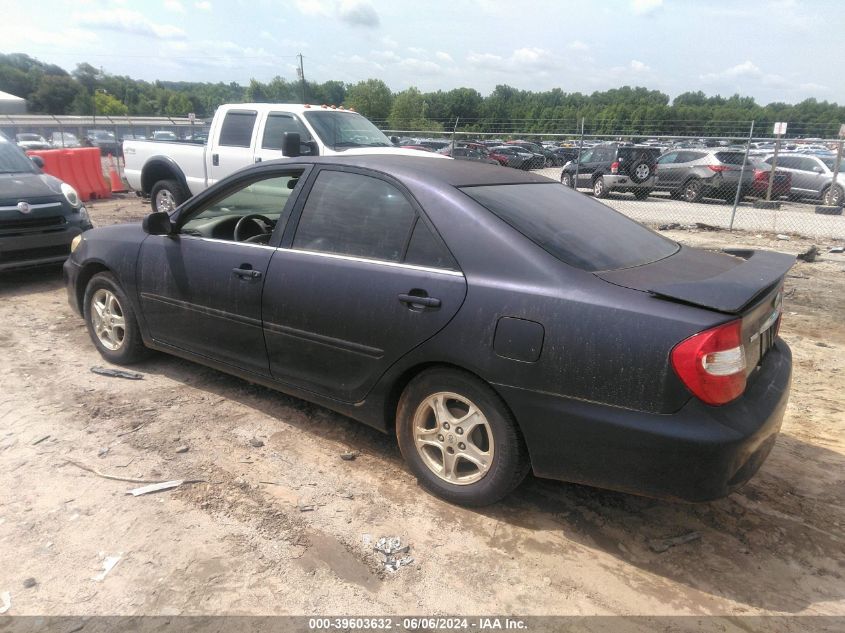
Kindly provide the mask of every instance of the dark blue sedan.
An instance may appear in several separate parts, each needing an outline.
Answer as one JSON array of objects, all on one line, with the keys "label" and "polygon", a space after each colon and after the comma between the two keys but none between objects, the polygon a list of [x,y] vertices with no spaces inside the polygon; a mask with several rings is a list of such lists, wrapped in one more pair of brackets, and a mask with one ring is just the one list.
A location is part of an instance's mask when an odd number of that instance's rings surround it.
[{"label": "dark blue sedan", "polygon": [[681,246],[607,207],[540,176],[478,163],[412,157],[372,156],[306,157],[262,163],[242,170],[184,203],[173,214],[153,213],[142,224],[104,227],[85,233],[65,266],[70,304],[83,315],[95,346],[108,361],[130,364],[153,349],[177,355],[331,408],[395,436],[408,465],[425,488],[452,502],[471,505],[492,503],[512,491],[530,470],[540,476],[666,498],[703,501],[725,495],[756,473],[775,441],[789,394],[792,355],[779,335],[783,278],[795,258],[765,251],[712,252]]}]

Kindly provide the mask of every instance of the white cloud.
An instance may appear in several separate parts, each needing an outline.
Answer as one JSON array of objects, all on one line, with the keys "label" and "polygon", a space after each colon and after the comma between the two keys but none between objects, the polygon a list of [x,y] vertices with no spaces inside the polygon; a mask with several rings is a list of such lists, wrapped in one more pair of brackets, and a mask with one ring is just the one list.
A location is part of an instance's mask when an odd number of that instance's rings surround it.
[{"label": "white cloud", "polygon": [[326,0],[296,0],[295,4],[299,12],[305,15],[312,16],[328,16],[332,13],[330,7],[334,4]]},{"label": "white cloud", "polygon": [[380,24],[380,20],[378,15],[375,10],[369,2],[358,0],[341,0],[338,12],[338,16],[341,21],[356,27],[373,28],[377,28]]},{"label": "white cloud", "polygon": [[631,60],[629,65],[631,69],[635,72],[645,72],[651,70],[649,66],[642,62],[637,60]]},{"label": "white cloud", "polygon": [[163,6],[167,10],[176,13],[185,13],[185,9],[183,4],[178,0],[164,0]]},{"label": "white cloud", "polygon": [[151,37],[164,40],[175,39],[183,39],[187,36],[184,30],[172,25],[155,23],[139,12],[122,8],[113,8],[73,14],[73,20],[79,25],[102,30],[115,31]]},{"label": "white cloud", "polygon": [[448,53],[441,51],[437,51],[434,56],[439,60],[443,62],[454,63],[452,56]]},{"label": "white cloud", "polygon": [[202,0],[194,3],[194,7],[200,10],[208,11],[212,11],[212,3],[207,0]]},{"label": "white cloud", "polygon": [[415,58],[405,58],[398,63],[399,67],[404,70],[415,74],[436,75],[441,73],[442,69],[438,64],[427,60],[422,60]]},{"label": "white cloud", "polygon": [[417,47],[408,47],[407,50],[411,53],[415,55],[422,55],[426,53],[426,49],[421,48]]},{"label": "white cloud", "polygon": [[585,51],[589,50],[589,46],[582,41],[578,40],[574,40],[567,45],[570,50],[581,51]]},{"label": "white cloud", "polygon": [[713,81],[723,79],[730,79],[740,77],[758,77],[763,74],[760,68],[750,60],[746,61],[719,72],[705,74],[701,75],[701,79],[705,81]]},{"label": "white cloud", "polygon": [[389,36],[385,36],[381,38],[382,44],[386,47],[391,49],[395,49],[399,47],[399,43],[393,38]]},{"label": "white cloud", "polygon": [[663,6],[663,0],[632,0],[631,5],[632,10],[635,14],[640,15],[650,14]]},{"label": "white cloud", "polygon": [[495,54],[470,52],[466,59],[468,64],[477,68],[495,70],[502,72],[512,73],[531,72],[542,75],[547,74],[550,70],[562,67],[562,62],[546,49],[534,47],[524,47],[513,51],[508,57]]}]

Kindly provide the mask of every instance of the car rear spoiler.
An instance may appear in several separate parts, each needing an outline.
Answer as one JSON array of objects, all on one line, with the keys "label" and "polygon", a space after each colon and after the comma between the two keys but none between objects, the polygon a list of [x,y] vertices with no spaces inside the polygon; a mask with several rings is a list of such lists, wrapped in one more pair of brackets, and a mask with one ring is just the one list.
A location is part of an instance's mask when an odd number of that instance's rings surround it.
[{"label": "car rear spoiler", "polygon": [[648,291],[657,296],[696,305],[731,314],[736,314],[741,312],[761,295],[769,291],[775,284],[779,283],[796,261],[796,256],[777,252],[753,250],[726,249],[722,252],[741,258],[744,262],[713,277],[698,280],[658,284],[648,287]]}]

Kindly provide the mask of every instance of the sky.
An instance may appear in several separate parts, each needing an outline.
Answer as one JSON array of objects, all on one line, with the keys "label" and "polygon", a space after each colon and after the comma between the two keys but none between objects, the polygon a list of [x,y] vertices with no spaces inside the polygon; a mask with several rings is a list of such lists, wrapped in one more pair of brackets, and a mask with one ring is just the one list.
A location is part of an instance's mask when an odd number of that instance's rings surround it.
[{"label": "sky", "polygon": [[394,92],[414,85],[424,91],[470,86],[487,96],[499,83],[534,92],[558,87],[567,92],[590,92],[628,85],[660,90],[672,97],[684,92],[700,90],[709,95],[741,93],[763,104],[775,101],[795,103],[810,97],[845,104],[845,83],[841,71],[845,50],[845,3],[841,0],[382,0],[78,0],[3,0],[0,6],[0,53],[21,52],[72,71],[79,62],[88,62],[110,74],[127,75],[135,79],[248,83],[251,78],[266,82],[278,75],[295,81],[298,52],[302,54],[306,79],[319,82],[334,79],[352,83],[372,77],[383,79]]}]

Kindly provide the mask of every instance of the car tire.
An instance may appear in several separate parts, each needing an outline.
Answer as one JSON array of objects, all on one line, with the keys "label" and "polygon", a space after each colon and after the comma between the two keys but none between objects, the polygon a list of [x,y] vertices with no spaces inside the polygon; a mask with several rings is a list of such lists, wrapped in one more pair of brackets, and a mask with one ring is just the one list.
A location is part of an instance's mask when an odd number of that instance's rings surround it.
[{"label": "car tire", "polygon": [[566,187],[574,188],[574,179],[572,175],[568,173],[563,173],[561,176],[561,184]]},{"label": "car tire", "polygon": [[91,278],[85,290],[83,305],[83,314],[89,335],[98,351],[107,361],[117,364],[131,364],[142,359],[149,353],[144,345],[134,311],[126,295],[114,276],[109,272],[101,272]]},{"label": "car tire", "polygon": [[635,162],[630,169],[630,178],[635,184],[639,184],[649,179],[652,174],[652,169],[650,165],[644,161]]},{"label": "car tire", "polygon": [[840,185],[836,185],[832,186],[825,188],[822,194],[822,201],[825,206],[843,206],[843,201],[845,201],[845,197],[843,189]]},{"label": "car tire", "polygon": [[700,180],[694,178],[687,181],[682,190],[683,199],[691,203],[699,202],[703,198],[704,188]]},{"label": "car tire", "polygon": [[182,185],[176,180],[169,179],[156,182],[152,188],[150,193],[151,207],[153,212],[171,212],[189,197],[188,193]]},{"label": "car tire", "polygon": [[606,198],[608,195],[608,191],[602,176],[596,177],[593,182],[593,196],[596,198]]},{"label": "car tire", "polygon": [[[422,487],[446,501],[465,506],[482,506],[497,502],[515,489],[527,475],[530,465],[526,447],[512,414],[491,387],[467,372],[444,368],[435,368],[423,372],[410,382],[401,396],[397,410],[396,433],[401,453]],[[468,432],[463,428],[471,417],[475,426]]]},{"label": "car tire", "polygon": [[634,189],[633,192],[636,199],[641,200],[647,199],[649,195],[650,191],[647,189]]}]

